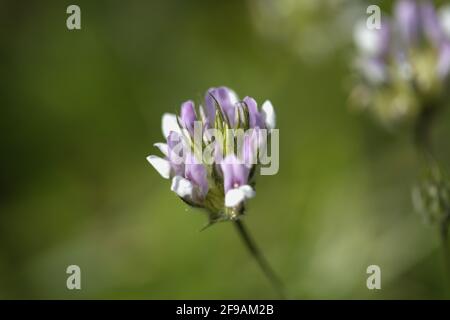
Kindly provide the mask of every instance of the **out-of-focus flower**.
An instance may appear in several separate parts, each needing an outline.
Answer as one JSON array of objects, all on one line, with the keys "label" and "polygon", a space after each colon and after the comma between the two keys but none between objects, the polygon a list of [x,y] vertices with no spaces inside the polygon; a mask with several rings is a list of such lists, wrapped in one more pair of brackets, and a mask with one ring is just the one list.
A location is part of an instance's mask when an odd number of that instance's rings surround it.
[{"label": "out-of-focus flower", "polygon": [[173,114],[164,114],[162,118],[162,129],[166,142],[154,144],[165,157],[151,155],[147,158],[150,163],[160,174],[164,179],[171,179],[171,189],[184,201],[194,207],[207,209],[210,223],[226,220],[234,220],[238,218],[244,213],[246,200],[255,196],[255,180],[258,163],[258,156],[266,147],[267,137],[275,126],[275,114],[272,104],[268,101],[264,102],[260,110],[252,97],[246,97],[241,101],[232,89],[224,87],[210,88],[205,95],[204,103],[196,109],[193,101],[186,101],[181,106],[180,117]]},{"label": "out-of-focus flower", "polygon": [[[367,5],[364,1],[346,0],[248,0],[249,8],[253,23],[256,29],[263,37],[276,44],[287,48],[308,64],[317,64],[333,55],[337,50],[350,42],[353,22],[358,16],[360,12],[365,12]],[[332,32],[333,36],[329,37]]]},{"label": "out-of-focus flower", "polygon": [[434,6],[430,1],[410,0],[399,0],[394,3],[393,17],[383,16],[380,29],[369,30],[364,21],[359,22],[354,28],[354,38],[358,51],[354,66],[357,72],[357,81],[351,97],[353,104],[371,110],[383,124],[390,125],[410,119],[414,120],[426,108],[436,108],[443,99],[449,84],[450,64],[450,7],[444,7],[437,12]]}]

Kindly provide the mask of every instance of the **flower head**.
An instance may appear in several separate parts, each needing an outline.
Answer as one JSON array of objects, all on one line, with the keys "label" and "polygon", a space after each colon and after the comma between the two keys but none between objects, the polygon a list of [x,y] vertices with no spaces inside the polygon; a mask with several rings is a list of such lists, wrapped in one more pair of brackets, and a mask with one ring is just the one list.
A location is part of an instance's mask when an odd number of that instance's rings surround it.
[{"label": "flower head", "polygon": [[162,118],[162,130],[166,142],[154,144],[161,151],[163,157],[151,155],[147,158],[150,163],[164,179],[171,179],[171,190],[177,194],[181,199],[191,206],[206,209],[211,223],[219,221],[237,219],[244,213],[246,201],[255,196],[255,185],[256,169],[258,165],[258,155],[265,150],[268,136],[275,127],[275,114],[272,104],[268,101],[264,102],[260,110],[254,98],[248,97],[240,100],[234,91],[226,87],[209,88],[205,95],[204,103],[196,108],[194,102],[190,100],[182,103],[179,117],[173,114],[164,114]]},{"label": "flower head", "polygon": [[385,124],[390,124],[409,119],[414,119],[424,108],[437,105],[439,101],[443,98],[449,83],[450,72],[450,7],[441,9],[437,11],[431,1],[409,0],[397,0],[394,5],[393,16],[389,17],[383,16],[380,29],[369,30],[364,22],[358,24],[355,28],[354,37],[358,52],[355,62],[358,79],[352,97],[355,103],[370,110]]}]

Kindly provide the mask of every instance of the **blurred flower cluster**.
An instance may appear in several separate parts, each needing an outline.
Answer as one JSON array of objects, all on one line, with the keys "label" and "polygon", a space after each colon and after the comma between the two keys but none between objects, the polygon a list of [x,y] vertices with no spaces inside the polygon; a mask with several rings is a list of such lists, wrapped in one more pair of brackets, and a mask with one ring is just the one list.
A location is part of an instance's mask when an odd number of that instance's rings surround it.
[{"label": "blurred flower cluster", "polygon": [[416,0],[399,0],[394,3],[393,16],[382,15],[380,29],[369,29],[365,20],[359,22],[354,28],[354,38],[358,51],[355,61],[356,76],[357,80],[351,96],[352,103],[357,106],[372,111],[383,124],[390,125],[409,120],[413,121],[427,108],[437,108],[442,105],[448,88],[450,68],[450,5],[436,9],[432,2]]},{"label": "blurred flower cluster", "polygon": [[[253,23],[258,32],[264,37],[277,44],[287,47],[308,64],[316,64],[327,58],[339,48],[350,41],[353,22],[358,17],[359,13],[365,10],[364,1],[343,0],[248,0]],[[329,37],[331,32],[333,36]]]},{"label": "blurred flower cluster", "polygon": [[234,91],[226,87],[210,88],[205,95],[204,104],[196,108],[193,101],[187,101],[182,104],[180,115],[164,113],[162,120],[162,129],[166,142],[154,144],[164,154],[164,158],[152,155],[147,158],[151,165],[159,172],[162,177],[172,181],[171,188],[181,199],[191,206],[207,210],[210,224],[219,221],[238,219],[244,213],[246,200],[255,196],[254,187],[258,161],[266,150],[267,142],[270,135],[275,126],[275,114],[271,102],[266,100],[259,111],[256,101],[250,97],[245,97],[241,102]]}]

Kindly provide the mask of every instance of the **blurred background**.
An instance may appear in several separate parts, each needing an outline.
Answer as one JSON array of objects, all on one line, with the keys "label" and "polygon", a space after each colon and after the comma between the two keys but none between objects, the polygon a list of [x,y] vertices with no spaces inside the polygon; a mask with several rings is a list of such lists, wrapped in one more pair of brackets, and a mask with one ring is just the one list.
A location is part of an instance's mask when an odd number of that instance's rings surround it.
[{"label": "blurred background", "polygon": [[[221,223],[201,232],[207,217],[188,207],[169,190],[170,185],[146,162],[147,155],[157,153],[152,144],[162,140],[160,123],[163,112],[175,112],[185,99],[201,100],[206,88],[223,85],[233,88],[241,97],[251,95],[260,103],[269,98],[276,109],[280,131],[280,170],[277,175],[258,178],[257,197],[250,201],[245,223],[285,284],[289,299],[390,299],[445,298],[443,261],[435,228],[425,224],[411,206],[411,187],[418,175],[418,162],[408,129],[387,133],[368,116],[349,111],[349,64],[352,57],[351,22],[365,13],[364,2],[321,0],[245,1],[239,0],[217,1],[69,1],[0,1],[0,111],[1,170],[0,191],[0,298],[61,299],[96,298],[154,299],[268,299],[277,297],[230,223]],[[440,115],[433,135],[439,160],[449,169],[450,110]],[[82,291],[66,289],[66,267],[74,263],[82,268]],[[366,268],[373,263],[382,269],[382,290],[368,291]],[[82,30],[68,31],[66,8],[71,4],[80,5]],[[391,1],[371,1],[389,10]]]}]

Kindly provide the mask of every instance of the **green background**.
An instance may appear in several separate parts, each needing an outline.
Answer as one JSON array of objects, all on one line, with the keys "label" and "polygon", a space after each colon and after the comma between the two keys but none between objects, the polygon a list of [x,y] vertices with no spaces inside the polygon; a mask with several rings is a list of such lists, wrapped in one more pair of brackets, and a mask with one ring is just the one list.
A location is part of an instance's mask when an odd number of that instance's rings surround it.
[{"label": "green background", "polygon": [[[0,211],[0,298],[65,298],[210,299],[277,298],[275,293],[245,249],[231,223],[222,223],[200,232],[207,219],[202,213],[189,208],[169,190],[170,183],[160,177],[144,158],[150,154],[158,154],[152,144],[162,140],[160,123],[163,112],[175,112],[183,101],[190,99],[200,101],[207,87],[223,85],[231,87],[242,97],[250,94],[260,103],[269,98],[275,106],[280,132],[280,170],[277,175],[260,177],[257,184],[257,197],[250,201],[245,222],[267,257],[284,282],[288,296],[293,299],[384,298],[445,298],[444,269],[436,229],[425,224],[411,206],[411,187],[420,172],[408,129],[387,132],[368,116],[351,112],[348,106],[352,49],[348,43],[317,63],[306,63],[288,44],[271,40],[254,29],[251,1],[171,1],[76,1],[82,11],[82,30],[69,32],[66,27],[66,7],[73,2],[18,1],[0,2],[0,131],[1,150]],[[437,155],[447,169],[449,161],[450,112],[443,112],[437,121],[434,136]],[[372,264],[380,265],[382,272],[382,290],[372,292],[366,288],[366,267]],[[72,264],[80,265],[82,272],[82,291],[66,289],[66,267]]]}]

